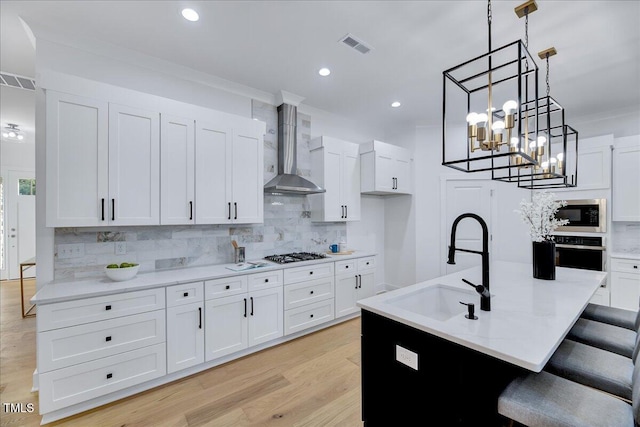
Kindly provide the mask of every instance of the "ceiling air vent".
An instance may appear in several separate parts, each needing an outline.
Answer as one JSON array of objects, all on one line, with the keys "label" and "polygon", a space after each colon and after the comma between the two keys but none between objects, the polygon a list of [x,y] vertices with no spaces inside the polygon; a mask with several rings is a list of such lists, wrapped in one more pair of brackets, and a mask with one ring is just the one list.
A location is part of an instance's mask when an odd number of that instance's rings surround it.
[{"label": "ceiling air vent", "polygon": [[35,90],[35,80],[28,77],[16,75],[11,73],[0,71],[0,85],[3,86],[15,87],[16,88],[28,90]]},{"label": "ceiling air vent", "polygon": [[339,40],[339,41],[363,54],[368,53],[372,48],[364,43],[363,41],[357,39],[356,37],[349,33]]}]

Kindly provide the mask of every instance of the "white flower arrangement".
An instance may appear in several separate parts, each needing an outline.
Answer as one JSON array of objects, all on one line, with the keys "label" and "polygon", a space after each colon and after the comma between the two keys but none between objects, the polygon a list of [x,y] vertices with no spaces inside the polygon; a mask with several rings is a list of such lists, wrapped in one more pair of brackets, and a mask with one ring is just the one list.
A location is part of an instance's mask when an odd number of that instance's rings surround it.
[{"label": "white flower arrangement", "polygon": [[520,203],[520,210],[514,211],[520,214],[521,219],[525,224],[529,226],[529,234],[534,242],[553,241],[554,237],[550,234],[558,227],[569,223],[569,220],[556,218],[556,214],[560,207],[566,206],[567,202],[563,200],[561,201],[556,201],[555,193],[537,192],[533,194],[531,203],[523,199]]}]

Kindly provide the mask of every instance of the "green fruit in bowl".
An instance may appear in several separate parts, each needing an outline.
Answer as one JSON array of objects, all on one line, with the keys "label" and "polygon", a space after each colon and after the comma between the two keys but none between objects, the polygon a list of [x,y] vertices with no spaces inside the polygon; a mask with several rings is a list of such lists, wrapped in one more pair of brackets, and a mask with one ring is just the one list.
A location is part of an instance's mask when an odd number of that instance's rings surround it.
[{"label": "green fruit in bowl", "polygon": [[114,268],[119,268],[118,264],[110,264],[105,267],[111,269]]}]

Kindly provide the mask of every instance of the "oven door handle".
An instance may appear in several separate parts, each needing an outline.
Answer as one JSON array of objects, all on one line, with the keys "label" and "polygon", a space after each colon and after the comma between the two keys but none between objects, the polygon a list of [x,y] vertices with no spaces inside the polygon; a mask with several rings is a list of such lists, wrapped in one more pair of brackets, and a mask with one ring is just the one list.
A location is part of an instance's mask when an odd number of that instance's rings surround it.
[{"label": "oven door handle", "polygon": [[556,248],[577,249],[585,250],[604,251],[606,250],[606,247],[602,246],[592,246],[580,245],[560,244],[556,244]]}]

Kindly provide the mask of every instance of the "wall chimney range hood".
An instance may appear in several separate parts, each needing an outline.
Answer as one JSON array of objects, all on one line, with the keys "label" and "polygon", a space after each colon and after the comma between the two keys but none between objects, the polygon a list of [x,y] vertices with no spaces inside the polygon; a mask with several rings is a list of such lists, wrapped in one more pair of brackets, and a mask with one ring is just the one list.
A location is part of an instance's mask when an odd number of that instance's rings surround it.
[{"label": "wall chimney range hood", "polygon": [[297,168],[297,138],[296,134],[297,120],[297,107],[291,104],[283,103],[277,107],[278,117],[278,175],[267,183],[264,188],[265,193],[293,195],[303,195],[321,193],[327,191],[306,179],[296,174]]}]

